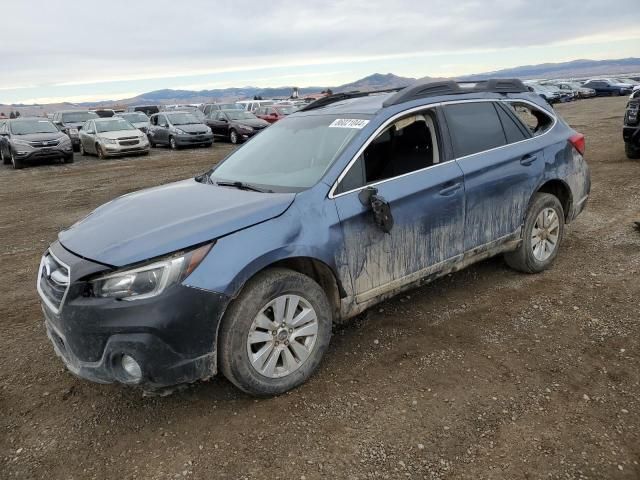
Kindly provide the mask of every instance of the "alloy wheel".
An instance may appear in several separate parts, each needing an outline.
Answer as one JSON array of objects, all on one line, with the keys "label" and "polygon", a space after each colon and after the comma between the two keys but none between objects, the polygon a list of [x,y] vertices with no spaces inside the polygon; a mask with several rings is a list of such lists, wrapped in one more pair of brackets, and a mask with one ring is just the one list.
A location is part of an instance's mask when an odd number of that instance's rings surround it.
[{"label": "alloy wheel", "polygon": [[539,261],[545,261],[552,255],[557,247],[560,231],[560,225],[557,212],[551,208],[544,208],[538,215],[534,224],[531,235],[531,247],[535,258]]},{"label": "alloy wheel", "polygon": [[291,374],[303,365],[312,352],[318,336],[318,320],[316,312],[309,302],[301,296],[290,294],[286,294],[275,298],[262,308],[253,321],[247,337],[247,352],[251,364],[256,371],[267,378],[280,378]]},{"label": "alloy wheel", "polygon": [[232,144],[237,144],[238,142],[238,136],[235,130],[231,130],[230,135],[230,140]]}]

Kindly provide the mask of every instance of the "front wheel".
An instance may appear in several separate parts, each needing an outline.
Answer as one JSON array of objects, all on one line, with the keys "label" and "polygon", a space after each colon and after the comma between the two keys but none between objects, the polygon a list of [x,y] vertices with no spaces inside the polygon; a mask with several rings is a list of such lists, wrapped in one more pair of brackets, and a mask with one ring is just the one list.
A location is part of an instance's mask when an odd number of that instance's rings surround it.
[{"label": "front wheel", "polygon": [[156,147],[156,145],[154,141],[152,136],[149,133],[147,136],[150,147]]},{"label": "front wheel", "polygon": [[107,158],[100,144],[96,144],[95,149],[96,147],[96,151],[98,158],[103,159]]},{"label": "front wheel", "polygon": [[332,311],[324,291],[315,281],[305,275],[286,269],[271,269],[257,275],[247,283],[239,297],[228,308],[220,328],[219,345],[219,358],[220,368],[225,377],[242,390],[255,396],[269,396],[281,394],[305,382],[316,370],[331,339]]},{"label": "front wheel", "polygon": [[625,152],[626,156],[630,159],[640,159],[640,146],[638,147],[637,147],[633,145],[629,142],[625,142]]},{"label": "front wheel", "polygon": [[24,165],[20,159],[16,158],[14,153],[11,149],[10,154],[10,158],[14,169],[20,169],[24,168]]},{"label": "front wheel", "polygon": [[515,251],[504,254],[505,262],[512,268],[527,273],[539,273],[550,267],[557,255],[564,232],[564,212],[561,204],[556,196],[546,193],[536,193],[528,210],[523,229],[523,237],[520,247]]},{"label": "front wheel", "polygon": [[177,150],[178,148],[178,146],[174,137],[173,136],[169,138],[169,144],[171,149],[173,150]]},{"label": "front wheel", "polygon": [[69,164],[74,162],[74,157],[72,152],[71,154],[65,155],[63,158],[63,160],[65,164]]},{"label": "front wheel", "polygon": [[230,132],[229,136],[230,138],[230,142],[235,145],[239,143],[239,137],[236,131],[237,130],[232,129]]}]

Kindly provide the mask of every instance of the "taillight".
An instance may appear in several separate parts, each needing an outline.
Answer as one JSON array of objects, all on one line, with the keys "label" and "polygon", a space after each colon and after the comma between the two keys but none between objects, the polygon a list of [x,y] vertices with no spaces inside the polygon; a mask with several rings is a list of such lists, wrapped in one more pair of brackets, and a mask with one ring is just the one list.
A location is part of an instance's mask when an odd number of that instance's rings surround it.
[{"label": "taillight", "polygon": [[584,155],[585,149],[585,138],[583,134],[577,133],[569,137],[569,141],[576,150],[582,155]]}]

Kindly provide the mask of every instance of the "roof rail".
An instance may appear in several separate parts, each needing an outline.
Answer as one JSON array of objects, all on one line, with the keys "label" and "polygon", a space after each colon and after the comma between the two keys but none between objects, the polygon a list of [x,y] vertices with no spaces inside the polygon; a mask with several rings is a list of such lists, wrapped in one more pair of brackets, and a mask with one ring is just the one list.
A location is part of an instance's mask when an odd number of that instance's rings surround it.
[{"label": "roof rail", "polygon": [[520,79],[489,79],[477,81],[465,81],[457,82],[453,80],[437,81],[432,81],[424,83],[417,83],[409,86],[403,89],[383,102],[383,106],[386,107],[418,99],[435,96],[460,94],[484,92],[503,93],[519,93],[528,92],[527,88]]},{"label": "roof rail", "polygon": [[303,107],[298,111],[307,111],[323,107],[342,100],[367,96],[374,94],[397,92],[405,87],[399,87],[397,88],[368,91],[354,91],[332,94],[317,100]]}]

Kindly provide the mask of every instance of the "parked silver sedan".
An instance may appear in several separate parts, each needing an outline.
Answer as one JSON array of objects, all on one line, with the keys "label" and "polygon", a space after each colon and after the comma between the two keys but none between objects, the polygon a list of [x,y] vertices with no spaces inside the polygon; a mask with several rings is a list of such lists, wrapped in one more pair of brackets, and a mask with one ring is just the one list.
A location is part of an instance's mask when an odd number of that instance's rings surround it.
[{"label": "parked silver sedan", "polygon": [[150,149],[149,142],[145,134],[135,127],[128,121],[122,118],[116,117],[102,118],[91,120],[85,123],[83,127],[80,131],[80,151],[82,155],[90,154],[94,154],[101,158],[131,154],[148,154]]}]

